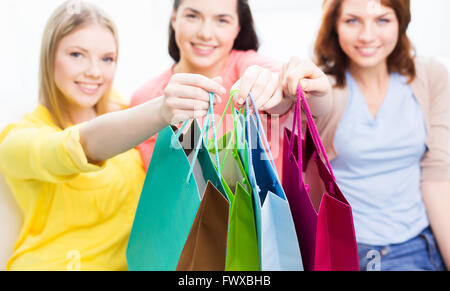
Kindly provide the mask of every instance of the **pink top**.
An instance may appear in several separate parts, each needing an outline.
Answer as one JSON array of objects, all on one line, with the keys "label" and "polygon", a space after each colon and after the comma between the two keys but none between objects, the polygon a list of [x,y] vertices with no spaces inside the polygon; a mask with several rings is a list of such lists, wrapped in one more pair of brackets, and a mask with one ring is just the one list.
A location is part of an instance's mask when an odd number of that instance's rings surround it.
[{"label": "pink top", "polygon": [[[244,51],[233,50],[230,55],[226,65],[221,74],[223,81],[223,85],[227,90],[228,97],[232,87],[241,77],[245,72],[247,68],[253,65],[257,65],[269,69],[274,72],[280,72],[282,67],[272,59],[260,56],[257,52],[252,50]],[[131,108],[148,101],[151,99],[164,95],[164,90],[173,74],[172,68],[163,73],[159,76],[149,81],[134,94],[131,101]],[[141,155],[145,169],[147,170],[156,140],[156,135],[137,147]],[[223,100],[223,102],[215,107],[215,119],[217,123],[225,108],[227,100]],[[232,123],[230,118],[225,118],[222,128],[219,134],[224,134],[231,129]],[[278,169],[281,169],[281,164],[277,163],[278,158],[274,157]],[[277,157],[280,157],[279,162],[281,163],[281,155],[278,153]],[[270,134],[268,131],[269,139],[270,141]]]}]

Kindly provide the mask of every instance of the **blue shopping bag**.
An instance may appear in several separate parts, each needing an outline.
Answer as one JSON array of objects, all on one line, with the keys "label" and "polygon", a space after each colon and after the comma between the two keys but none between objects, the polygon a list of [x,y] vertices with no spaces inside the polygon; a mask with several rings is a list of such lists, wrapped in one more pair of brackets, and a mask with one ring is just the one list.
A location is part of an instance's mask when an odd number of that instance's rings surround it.
[{"label": "blue shopping bag", "polygon": [[[254,195],[252,195],[255,212],[255,220],[257,227],[257,231],[260,254],[261,269],[265,271],[298,271],[303,270],[302,260],[296,232],[290,208],[277,173],[266,136],[252,96],[250,95],[247,101],[246,106],[245,127],[240,131],[245,131],[245,135],[247,143],[246,151],[241,152],[241,155],[247,158],[247,172]],[[253,104],[255,114],[250,114],[249,103]]]}]

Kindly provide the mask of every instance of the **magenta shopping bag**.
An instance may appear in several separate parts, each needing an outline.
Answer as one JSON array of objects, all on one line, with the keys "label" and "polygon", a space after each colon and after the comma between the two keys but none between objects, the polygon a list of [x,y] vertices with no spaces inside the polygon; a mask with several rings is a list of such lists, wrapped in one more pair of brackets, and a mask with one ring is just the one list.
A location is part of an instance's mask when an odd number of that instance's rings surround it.
[{"label": "magenta shopping bag", "polygon": [[[316,270],[324,271],[345,270],[350,271],[359,269],[359,260],[351,207],[337,185],[333,172],[300,85],[297,93],[298,97],[295,109],[292,131],[285,127],[283,149],[283,171],[282,182],[291,210],[295,225],[305,270],[311,271]],[[303,106],[307,121],[304,138],[302,138],[301,110]]]}]

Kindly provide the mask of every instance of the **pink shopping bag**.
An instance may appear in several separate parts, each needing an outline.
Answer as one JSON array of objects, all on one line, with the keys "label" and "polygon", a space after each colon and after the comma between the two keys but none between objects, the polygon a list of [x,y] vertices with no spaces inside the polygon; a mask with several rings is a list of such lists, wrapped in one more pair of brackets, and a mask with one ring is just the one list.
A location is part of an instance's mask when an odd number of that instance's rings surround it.
[{"label": "pink shopping bag", "polygon": [[[282,182],[291,210],[295,225],[305,270],[334,271],[352,271],[359,270],[359,261],[351,207],[337,185],[333,172],[305,98],[299,84],[297,94],[298,98],[296,103],[292,131],[286,128],[284,132],[283,155],[283,171]],[[302,106],[306,115],[306,125],[304,138],[302,138],[301,110]]]}]

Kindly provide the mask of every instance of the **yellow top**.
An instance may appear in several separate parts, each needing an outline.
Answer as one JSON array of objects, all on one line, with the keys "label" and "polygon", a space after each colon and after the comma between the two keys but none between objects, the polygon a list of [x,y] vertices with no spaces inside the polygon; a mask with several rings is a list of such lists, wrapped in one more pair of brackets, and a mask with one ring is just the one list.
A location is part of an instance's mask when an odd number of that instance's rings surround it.
[{"label": "yellow top", "polygon": [[19,122],[8,126],[0,135],[0,170],[4,175],[24,215],[23,225],[12,256],[7,265],[7,270],[126,270],[126,248],[145,175],[138,151],[134,149],[108,160],[100,165],[89,164],[79,140],[79,130],[81,125],[70,127],[63,131],[55,125],[47,109],[41,105],[32,113],[27,115]]}]

